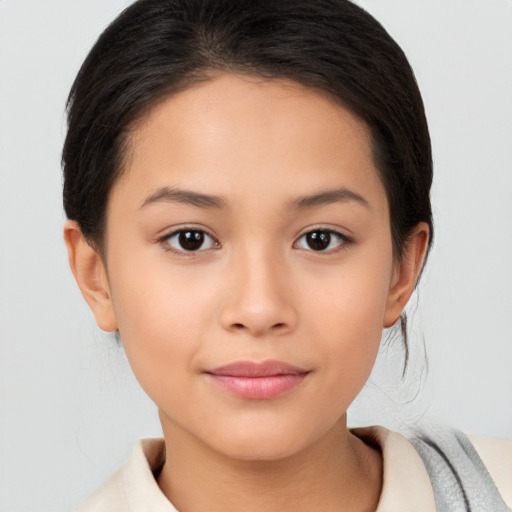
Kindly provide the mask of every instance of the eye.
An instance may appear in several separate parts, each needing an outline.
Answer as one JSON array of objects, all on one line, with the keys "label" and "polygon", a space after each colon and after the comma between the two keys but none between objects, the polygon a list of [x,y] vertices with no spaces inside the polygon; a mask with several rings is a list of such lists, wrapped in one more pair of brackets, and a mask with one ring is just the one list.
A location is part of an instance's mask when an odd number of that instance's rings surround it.
[{"label": "eye", "polygon": [[211,236],[202,230],[194,229],[181,229],[174,232],[162,239],[162,242],[170,248],[168,249],[180,252],[191,252],[210,249],[219,246],[218,242],[214,240]]},{"label": "eye", "polygon": [[296,243],[296,246],[301,249],[312,250],[318,252],[325,252],[337,249],[344,244],[350,241],[347,237],[335,231],[326,229],[316,229],[301,236]]}]

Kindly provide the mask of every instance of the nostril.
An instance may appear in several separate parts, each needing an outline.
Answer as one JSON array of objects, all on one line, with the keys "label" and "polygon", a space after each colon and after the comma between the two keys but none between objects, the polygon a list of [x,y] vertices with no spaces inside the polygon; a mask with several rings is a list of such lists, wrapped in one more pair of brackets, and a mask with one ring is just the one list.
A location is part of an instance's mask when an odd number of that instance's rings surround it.
[{"label": "nostril", "polygon": [[[243,330],[247,327],[242,323],[234,323],[233,325],[232,323],[232,328],[236,330]],[[281,322],[282,323],[277,323],[271,326],[271,328],[277,330],[282,329],[286,327],[286,324]]]}]

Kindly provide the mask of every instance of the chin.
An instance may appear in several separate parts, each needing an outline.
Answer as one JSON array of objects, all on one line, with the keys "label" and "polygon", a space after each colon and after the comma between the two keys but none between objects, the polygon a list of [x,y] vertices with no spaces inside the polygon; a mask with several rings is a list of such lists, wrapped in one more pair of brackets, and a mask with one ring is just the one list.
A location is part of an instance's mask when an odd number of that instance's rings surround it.
[{"label": "chin", "polygon": [[239,440],[235,443],[231,442],[229,446],[220,447],[224,455],[232,459],[236,460],[252,462],[265,462],[276,461],[288,458],[300,452],[305,447],[299,443],[290,443],[290,439],[275,438],[267,440],[257,440],[253,439],[247,440]]},{"label": "chin", "polygon": [[291,457],[306,449],[322,435],[316,431],[309,433],[306,425],[266,425],[262,423],[245,428],[241,425],[220,434],[214,438],[210,437],[213,442],[210,446],[216,451],[232,459],[244,461],[276,461]]}]

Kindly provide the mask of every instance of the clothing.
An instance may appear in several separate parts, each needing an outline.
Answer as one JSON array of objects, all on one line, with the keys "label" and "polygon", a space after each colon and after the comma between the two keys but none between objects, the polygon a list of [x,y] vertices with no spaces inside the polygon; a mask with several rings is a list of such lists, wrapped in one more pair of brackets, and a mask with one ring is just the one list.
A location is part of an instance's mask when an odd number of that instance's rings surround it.
[{"label": "clothing", "polygon": [[428,472],[434,492],[438,510],[455,512],[492,510],[494,512],[508,512],[508,508],[488,471],[473,445],[467,436],[461,432],[451,429],[446,429],[436,435],[429,435],[424,433],[411,439],[412,444],[421,457]]},{"label": "clothing", "polygon": [[[439,462],[428,455],[421,455],[421,444],[426,442],[419,437],[408,439],[399,434],[379,426],[354,429],[351,431],[368,444],[379,447],[383,456],[383,488],[376,512],[436,512],[436,499],[433,486],[437,486],[435,478],[431,479],[422,456],[428,461]],[[177,512],[160,490],[153,475],[159,471],[165,461],[165,447],[163,439],[145,439],[137,443],[128,462],[78,508],[79,512]],[[498,440],[471,435],[471,442],[490,475],[509,510],[512,510],[512,442]],[[483,503],[481,508],[471,508],[471,512],[498,512]],[[450,440],[435,444],[448,452],[453,449],[448,446]],[[439,509],[438,512],[455,512],[468,510],[465,508]],[[449,453],[447,460],[453,460],[460,455],[456,451],[454,455]],[[466,442],[462,441],[463,448],[471,450]]]}]

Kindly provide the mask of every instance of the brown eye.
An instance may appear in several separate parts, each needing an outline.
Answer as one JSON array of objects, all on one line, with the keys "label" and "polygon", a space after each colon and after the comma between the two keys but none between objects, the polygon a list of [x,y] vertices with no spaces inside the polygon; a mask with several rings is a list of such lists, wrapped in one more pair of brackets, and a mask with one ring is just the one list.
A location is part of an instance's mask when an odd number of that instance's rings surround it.
[{"label": "brown eye", "polygon": [[165,239],[165,242],[176,251],[185,252],[190,252],[209,249],[216,246],[216,243],[210,235],[201,230],[183,229],[173,233],[173,234]]},{"label": "brown eye", "polygon": [[337,248],[348,240],[341,234],[331,230],[319,229],[308,232],[297,241],[297,246],[302,249],[312,250],[318,252],[330,250]]}]

